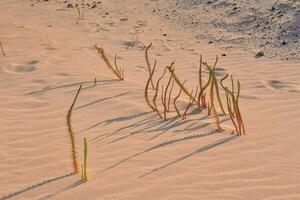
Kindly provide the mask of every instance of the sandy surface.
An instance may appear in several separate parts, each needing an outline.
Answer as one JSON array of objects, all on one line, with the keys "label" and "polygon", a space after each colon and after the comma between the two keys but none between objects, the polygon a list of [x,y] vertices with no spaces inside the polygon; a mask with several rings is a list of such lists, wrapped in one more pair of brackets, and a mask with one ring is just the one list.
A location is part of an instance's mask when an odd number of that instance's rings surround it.
[{"label": "sandy surface", "polygon": [[[285,61],[275,58],[271,59],[264,57],[257,59],[250,51],[243,51],[233,45],[230,51],[225,51],[228,44],[220,44],[210,45],[196,38],[187,31],[180,31],[170,23],[151,11],[157,6],[158,1],[123,0],[103,0],[94,8],[85,8],[85,20],[77,20],[76,8],[67,8],[67,2],[16,0],[1,0],[0,5],[0,39],[7,56],[0,55],[0,85],[0,199],[119,199],[203,199],[207,200],[226,199],[230,200],[261,199],[265,200],[300,199],[300,135],[300,110],[300,64],[295,60]],[[194,106],[187,120],[183,121],[175,117],[165,122],[149,109],[144,100],[143,93],[148,74],[142,46],[138,40],[146,44],[153,42],[153,47],[150,51],[151,62],[158,61],[156,79],[167,64],[175,60],[176,72],[182,80],[188,79],[187,87],[195,88],[197,84],[197,69],[200,52],[208,63],[213,63],[216,54],[220,56],[218,67],[218,78],[229,72],[240,79],[242,86],[240,103],[245,122],[247,136],[237,137],[230,135],[233,128],[227,117],[221,117],[224,133],[216,132],[214,121],[203,112],[197,112]],[[87,137],[89,146],[88,174],[89,182],[80,183],[81,175],[71,175],[70,145],[65,124],[65,115],[81,82],[84,82],[83,89],[78,98],[73,114],[73,127],[75,131],[80,162],[82,162],[83,137]],[[102,44],[111,59],[116,52],[119,57],[119,65],[125,69],[125,81],[116,81],[94,49],[96,43]],[[179,101],[183,107],[189,98],[183,98]],[[93,85],[96,77],[97,84]],[[94,7],[92,2],[89,7]]]},{"label": "sandy surface", "polygon": [[300,1],[296,0],[204,0],[168,0],[166,1],[157,1],[157,6],[151,11],[160,16],[166,21],[170,23],[174,28],[185,31],[194,36],[197,40],[226,45],[225,50],[232,50],[232,46],[241,48],[254,54],[261,51],[268,57],[286,60],[300,60]]}]

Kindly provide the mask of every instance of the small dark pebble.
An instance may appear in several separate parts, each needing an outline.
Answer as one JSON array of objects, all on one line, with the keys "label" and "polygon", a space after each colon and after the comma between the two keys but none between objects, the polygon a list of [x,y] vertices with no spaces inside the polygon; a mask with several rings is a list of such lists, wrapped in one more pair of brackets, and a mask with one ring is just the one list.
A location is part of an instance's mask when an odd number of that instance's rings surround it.
[{"label": "small dark pebble", "polygon": [[90,8],[96,8],[97,6],[97,4],[93,4]]},{"label": "small dark pebble", "polygon": [[129,19],[127,18],[121,18],[120,21],[127,21]]},{"label": "small dark pebble", "polygon": [[209,41],[208,44],[212,44],[213,42],[214,41]]},{"label": "small dark pebble", "polygon": [[263,51],[260,51],[256,53],[255,57],[258,58],[263,57],[265,55]]},{"label": "small dark pebble", "polygon": [[73,4],[69,3],[67,4],[67,8],[73,8],[74,7]]},{"label": "small dark pebble", "polygon": [[167,36],[167,34],[163,34],[163,36]]},{"label": "small dark pebble", "polygon": [[227,56],[224,52],[222,55],[223,56]]}]

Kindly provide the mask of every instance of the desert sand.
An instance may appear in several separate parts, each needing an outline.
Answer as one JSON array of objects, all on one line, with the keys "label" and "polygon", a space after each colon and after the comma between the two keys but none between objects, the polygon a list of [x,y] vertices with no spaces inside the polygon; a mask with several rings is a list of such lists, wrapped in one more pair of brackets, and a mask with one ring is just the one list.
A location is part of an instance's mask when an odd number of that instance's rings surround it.
[{"label": "desert sand", "polygon": [[[0,192],[0,199],[60,199],[95,199],[120,200],[161,199],[250,200],[300,200],[300,78],[299,51],[294,55],[280,54],[283,48],[295,46],[275,46],[262,57],[256,59],[253,49],[244,45],[237,45],[228,40],[219,43],[212,37],[208,39],[195,37],[204,33],[184,26],[184,22],[171,15],[172,19],[168,20],[164,14],[153,13],[154,9],[161,9],[163,13],[171,1],[110,0],[90,1],[84,7],[84,20],[79,20],[74,5],[75,1],[61,1],[0,0],[0,39],[6,56],[0,54]],[[246,129],[246,136],[231,135],[234,128],[227,116],[220,116],[223,132],[218,132],[213,118],[208,116],[206,110],[199,112],[194,105],[184,121],[174,115],[167,121],[160,119],[156,113],[151,111],[144,100],[144,90],[148,76],[143,47],[151,42],[152,46],[149,51],[150,63],[157,61],[155,81],[167,65],[174,61],[177,75],[183,80],[187,80],[187,88],[196,88],[198,81],[199,54],[203,55],[204,60],[212,64],[218,54],[217,75],[218,79],[229,73],[241,82],[240,106]],[[80,165],[83,159],[83,137],[88,139],[88,182],[81,183],[81,174],[72,174],[71,151],[65,117],[81,82],[83,86],[74,108],[72,119]],[[110,59],[118,54],[118,63],[125,71],[125,81],[118,81],[105,64],[94,48],[95,43],[102,46]],[[183,108],[189,99],[183,94],[178,104]],[[202,30],[211,31],[210,27],[203,24]],[[195,15],[187,9],[185,17]],[[297,1],[287,1],[294,6],[298,6]],[[176,12],[185,12],[180,7]]]}]

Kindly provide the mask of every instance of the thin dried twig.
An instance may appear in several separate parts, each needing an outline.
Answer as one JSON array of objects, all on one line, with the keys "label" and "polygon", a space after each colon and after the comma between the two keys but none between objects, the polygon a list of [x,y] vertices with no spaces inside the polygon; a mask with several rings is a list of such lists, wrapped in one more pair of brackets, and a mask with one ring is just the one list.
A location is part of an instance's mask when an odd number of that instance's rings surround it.
[{"label": "thin dried twig", "polygon": [[174,86],[175,81],[173,79],[172,81],[171,88],[169,94],[168,100],[168,104],[167,108],[168,110],[166,111],[170,112],[170,107],[171,97]]},{"label": "thin dried twig", "polygon": [[[197,85],[196,91],[194,96],[191,97],[193,98],[190,98],[189,102],[186,108],[184,114],[183,112],[182,118],[183,120],[186,119],[187,113],[190,108],[195,101],[196,98],[198,93],[198,87]],[[190,93],[193,94],[193,91]]]},{"label": "thin dried twig", "polygon": [[[180,89],[180,90],[177,96],[174,98],[173,103],[176,111],[178,115],[178,117],[182,117],[176,103],[177,100],[180,96],[183,90],[181,86]],[[184,85],[186,81],[186,80],[181,84]]]},{"label": "thin dried twig", "polygon": [[[170,111],[169,110],[167,104],[169,105],[169,103],[167,103],[167,97],[168,89],[172,80],[172,75],[174,74],[171,74],[166,87],[164,95],[164,102],[166,105],[166,112]],[[173,72],[175,69],[174,67],[174,69]]]},{"label": "thin dried twig", "polygon": [[[172,76],[175,81],[180,88],[182,88],[183,92],[188,96],[191,98],[193,98],[193,95],[184,87],[182,83],[178,78],[175,73],[174,68],[173,70],[172,66],[168,66],[167,69],[169,70],[170,74],[174,74]],[[196,103],[198,103],[198,100],[195,100]]]},{"label": "thin dried twig", "polygon": [[166,67],[163,73],[159,79],[158,79],[156,84],[155,93],[153,97],[153,100],[152,100],[155,110],[160,117],[160,118],[164,118],[163,117],[160,113],[157,107],[156,100],[156,99],[158,95],[159,88],[159,84],[161,80],[164,76],[166,73]]},{"label": "thin dried twig", "polygon": [[81,84],[76,94],[72,104],[71,105],[67,113],[66,118],[66,122],[67,128],[69,135],[71,143],[71,152],[72,164],[74,172],[74,173],[78,173],[77,153],[76,148],[75,142],[75,138],[74,133],[72,127],[72,122],[71,120],[73,108],[77,99],[78,96],[82,87],[82,84]]},{"label": "thin dried twig", "polygon": [[80,11],[80,9],[77,3],[75,6],[77,10],[78,15],[78,19],[80,20],[84,20],[84,17],[83,6]]},{"label": "thin dried twig", "polygon": [[3,55],[6,56],[6,52],[5,54],[1,41],[0,40],[0,44],[1,50]]},{"label": "thin dried twig", "polygon": [[99,55],[101,55],[102,58],[109,69],[111,69],[113,73],[117,76],[119,80],[124,80],[124,71],[120,68],[117,67],[116,60],[116,55],[115,57],[115,61],[114,59],[115,65],[116,66],[112,66],[112,65],[106,55],[103,48],[102,48],[97,45],[95,45],[95,47]]},{"label": "thin dried twig", "polygon": [[164,110],[164,113],[163,111],[164,115],[164,120],[167,121],[167,117],[166,114],[167,110],[166,112],[167,109],[166,104],[164,100],[164,85],[162,84],[161,100]]},{"label": "thin dried twig", "polygon": [[150,73],[145,89],[144,94],[145,99],[149,107],[154,111],[156,110],[152,105],[150,102],[148,95],[148,91],[149,85],[155,70],[156,66],[156,62],[155,60],[154,66],[151,72]]},{"label": "thin dried twig", "polygon": [[[152,44],[151,42],[145,49],[145,55],[146,63],[148,68],[149,76],[151,72],[152,71],[151,68],[149,59],[148,52],[149,48],[153,45]],[[154,90],[154,84],[152,78],[151,79],[151,85]]]},{"label": "thin dried twig", "polygon": [[220,97],[218,86],[217,80],[216,78],[215,71],[216,65],[218,61],[218,56],[216,56],[216,59],[214,64],[213,67],[211,67],[205,62],[202,63],[208,68],[208,70],[211,72],[212,82],[214,82],[214,85],[217,98],[220,108],[223,114],[227,114],[226,113],[223,106],[222,101]]},{"label": "thin dried twig", "polygon": [[[229,90],[227,86],[226,88],[223,83],[223,82],[228,76],[228,74],[222,78],[220,82],[220,83],[222,87],[225,91],[227,102],[227,107],[230,118],[235,127],[237,135],[239,135],[239,136],[243,134],[245,135],[245,130],[243,121],[239,107],[238,101],[240,94],[240,83],[238,79],[237,84],[237,95],[235,98],[234,93],[234,82],[232,76],[231,77],[231,85],[232,91]],[[236,115],[236,123],[234,119],[234,118]]]}]

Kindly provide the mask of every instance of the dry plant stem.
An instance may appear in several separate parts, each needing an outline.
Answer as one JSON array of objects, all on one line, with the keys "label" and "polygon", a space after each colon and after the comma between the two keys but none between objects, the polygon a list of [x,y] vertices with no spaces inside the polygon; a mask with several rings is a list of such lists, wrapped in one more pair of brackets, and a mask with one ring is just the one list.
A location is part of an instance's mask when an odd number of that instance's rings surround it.
[{"label": "dry plant stem", "polygon": [[156,60],[153,68],[151,72],[150,73],[145,89],[144,94],[145,99],[149,107],[154,111],[156,110],[152,105],[150,102],[148,95],[148,91],[149,85],[155,70],[156,66]]},{"label": "dry plant stem", "polygon": [[201,100],[203,96],[203,92],[202,79],[202,55],[200,55],[199,70],[198,74],[199,84],[200,91],[198,97],[198,108],[201,109],[201,102],[202,102]]},{"label": "dry plant stem", "polygon": [[168,112],[170,112],[170,105],[172,92],[174,87],[174,82],[176,81],[172,80],[172,83],[171,88],[169,94],[168,100],[168,104],[167,109],[168,107]]},{"label": "dry plant stem", "polygon": [[164,120],[167,121],[167,116],[166,113],[167,113],[166,109],[167,111],[166,104],[164,101],[164,86],[162,85],[161,99],[163,106],[164,110],[163,114],[164,112]]},{"label": "dry plant stem", "polygon": [[232,122],[235,128],[237,135],[239,135],[239,131],[234,119],[233,113],[231,105],[232,104],[230,99],[229,94],[228,88],[225,88],[225,92],[227,101],[227,107],[230,118],[230,119]]},{"label": "dry plant stem", "polygon": [[83,180],[81,181],[86,182],[88,180],[87,177],[87,150],[88,152],[87,141],[85,137],[84,139],[84,162],[82,171],[83,175],[82,173]]},{"label": "dry plant stem", "polygon": [[84,18],[84,14],[83,9],[82,7],[81,12],[79,6],[78,7],[78,3],[75,7],[77,8],[78,16],[79,20],[83,20]]},{"label": "dry plant stem", "polygon": [[72,164],[74,172],[74,173],[78,173],[77,155],[76,147],[75,142],[75,138],[74,133],[72,127],[72,120],[71,122],[72,111],[78,96],[82,87],[82,84],[81,84],[78,90],[71,106],[70,107],[66,116],[66,123],[70,139],[71,143],[71,152]]},{"label": "dry plant stem", "polygon": [[118,67],[117,62],[117,54],[115,54],[114,61],[115,68],[119,75],[120,75],[122,81],[123,79],[124,81],[124,70]]},{"label": "dry plant stem", "polygon": [[[178,108],[176,104],[177,99],[179,98],[181,94],[183,89],[181,88],[183,87],[181,87],[178,95],[174,98],[173,103],[176,111],[178,115],[178,117],[182,117]],[[185,80],[182,85],[184,85],[186,81],[187,80]]]},{"label": "dry plant stem", "polygon": [[[208,87],[210,83],[212,78],[212,74],[210,70],[209,72],[209,78],[207,82],[203,87],[202,91],[199,93],[198,100],[199,101],[198,104],[199,105],[200,100],[202,104],[202,106],[203,110],[204,109],[208,107],[206,100],[206,95],[205,91]],[[201,97],[201,101],[200,99]],[[201,110],[201,107],[200,108]]]},{"label": "dry plant stem", "polygon": [[166,67],[162,75],[161,76],[158,80],[156,84],[155,93],[153,97],[153,103],[155,110],[160,117],[160,118],[164,118],[163,117],[160,113],[157,107],[156,100],[156,99],[158,95],[159,88],[159,84],[161,80],[164,76],[166,73]]},{"label": "dry plant stem", "polygon": [[168,110],[167,104],[170,104],[168,103],[167,102],[167,97],[168,89],[170,85],[172,78],[172,74],[171,74],[166,87],[164,95],[164,102],[166,106],[166,111],[169,111],[169,108]]},{"label": "dry plant stem", "polygon": [[114,68],[108,59],[105,53],[103,48],[99,47],[96,44],[95,47],[99,55],[101,55],[101,56],[108,68],[110,68],[114,74],[118,77],[119,80],[124,80],[124,78],[122,74],[123,72],[119,70],[116,66]]},{"label": "dry plant stem", "polygon": [[212,81],[210,91],[210,108],[208,112],[208,115],[211,115],[211,110],[214,117],[215,117],[216,123],[218,130],[222,130],[222,128],[221,128],[218,114],[214,104],[214,88],[216,88],[215,86],[216,82],[215,75],[214,77],[214,72],[211,73],[213,73],[212,77]]},{"label": "dry plant stem", "polygon": [[146,47],[146,45],[141,41],[140,40],[137,34],[136,37],[136,41],[142,45],[144,50]]},{"label": "dry plant stem", "polygon": [[[240,111],[238,102],[240,94],[240,88],[241,90],[240,82],[241,81],[237,80],[237,95],[235,99],[234,94],[234,83],[232,75],[231,78],[231,85],[232,91],[229,91],[228,87],[225,87],[223,83],[228,77],[228,74],[227,74],[220,80],[220,84],[221,86],[225,91],[227,102],[228,111],[232,122],[234,124],[237,134],[240,135],[243,133],[245,136],[245,130],[244,125]],[[236,116],[237,124],[238,124],[237,126],[234,120],[234,116]],[[233,104],[233,106],[230,105]],[[231,98],[232,100],[229,99]]]},{"label": "dry plant stem", "polygon": [[[186,119],[186,116],[189,109],[195,101],[196,98],[198,93],[198,88],[197,86],[196,92],[194,96],[195,97],[190,98],[189,102],[184,113],[183,112],[182,118],[183,120]],[[193,95],[193,90],[192,93]]]},{"label": "dry plant stem", "polygon": [[6,56],[6,52],[5,54],[1,41],[0,40],[0,44],[1,50],[3,55]]},{"label": "dry plant stem", "polygon": [[81,18],[81,13],[79,8],[77,4],[76,7],[78,15],[79,21]]},{"label": "dry plant stem", "polygon": [[211,68],[207,63],[203,63],[208,69],[211,73],[211,83],[214,85],[217,98],[220,108],[223,114],[227,114],[226,113],[223,106],[222,101],[220,97],[218,86],[218,85],[215,73],[215,69],[218,59],[218,57],[216,57],[216,60],[214,66]]},{"label": "dry plant stem", "polygon": [[[145,56],[146,62],[148,69],[149,75],[150,77],[151,70],[152,72],[149,59],[148,52],[149,48],[153,45],[152,44],[151,42],[145,49]],[[152,78],[151,79],[151,85],[154,90],[154,84]]]},{"label": "dry plant stem", "polygon": [[[184,93],[191,98],[193,98],[193,96],[183,85],[176,75],[174,70],[173,70],[171,66],[168,66],[167,68],[171,74],[173,74],[172,76],[175,81],[180,88],[182,88]],[[198,100],[195,100],[197,104],[198,104]]]}]

